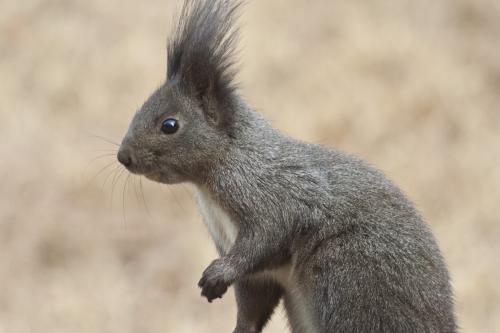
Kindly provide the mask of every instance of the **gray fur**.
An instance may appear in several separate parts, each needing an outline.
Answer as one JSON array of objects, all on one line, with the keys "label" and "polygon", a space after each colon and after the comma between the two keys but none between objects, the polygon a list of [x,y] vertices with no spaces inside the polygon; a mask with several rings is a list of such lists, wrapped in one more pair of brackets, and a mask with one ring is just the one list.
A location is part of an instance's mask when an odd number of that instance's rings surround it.
[{"label": "gray fur", "polygon": [[[239,1],[215,0],[188,0],[183,10],[179,27],[170,42],[167,80],[145,103],[135,116],[120,148],[120,160],[131,158],[128,170],[162,183],[191,182],[200,192],[200,208],[206,210],[205,223],[218,216],[228,220],[220,225],[221,238],[214,237],[220,256],[207,267],[199,283],[203,294],[209,301],[222,296],[230,285],[235,285],[238,311],[235,333],[261,332],[280,299],[284,299],[291,330],[296,332],[455,332],[452,293],[446,268],[433,236],[411,203],[382,173],[355,157],[323,146],[301,142],[280,133],[243,101],[234,85],[234,73],[231,68],[236,30],[232,26]],[[169,135],[163,134],[160,129],[163,119],[176,118],[180,124],[179,132]],[[232,241],[227,233],[232,227],[237,232]]]}]

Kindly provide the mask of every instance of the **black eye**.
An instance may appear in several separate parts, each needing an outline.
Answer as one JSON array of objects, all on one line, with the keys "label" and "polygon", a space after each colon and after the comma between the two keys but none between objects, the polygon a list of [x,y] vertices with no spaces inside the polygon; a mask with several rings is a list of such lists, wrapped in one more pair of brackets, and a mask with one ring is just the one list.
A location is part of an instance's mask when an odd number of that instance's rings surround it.
[{"label": "black eye", "polygon": [[175,133],[178,129],[179,128],[179,124],[177,120],[172,118],[167,118],[162,124],[162,125],[161,129],[164,134],[171,134]]}]

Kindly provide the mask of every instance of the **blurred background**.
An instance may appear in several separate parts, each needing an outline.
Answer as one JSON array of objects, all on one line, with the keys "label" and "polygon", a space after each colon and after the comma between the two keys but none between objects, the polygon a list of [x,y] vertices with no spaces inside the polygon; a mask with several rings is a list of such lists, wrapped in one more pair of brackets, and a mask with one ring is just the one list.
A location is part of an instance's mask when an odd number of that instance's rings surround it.
[{"label": "blurred background", "polygon": [[[162,83],[165,73],[166,39],[179,1],[167,0],[134,1],[114,0],[9,0],[0,5],[0,332],[231,332],[235,322],[235,304],[232,292],[210,305],[200,296],[196,283],[216,252],[197,212],[189,185],[162,186],[120,172],[114,154],[133,114],[151,92]],[[500,2],[496,0],[384,0],[374,1],[350,0],[252,0],[243,8],[240,82],[245,97],[281,130],[297,138],[336,147],[361,156],[382,169],[414,200],[434,231],[448,263],[456,293],[456,308],[462,332],[500,332]],[[265,332],[287,332],[286,321],[280,308]]]}]

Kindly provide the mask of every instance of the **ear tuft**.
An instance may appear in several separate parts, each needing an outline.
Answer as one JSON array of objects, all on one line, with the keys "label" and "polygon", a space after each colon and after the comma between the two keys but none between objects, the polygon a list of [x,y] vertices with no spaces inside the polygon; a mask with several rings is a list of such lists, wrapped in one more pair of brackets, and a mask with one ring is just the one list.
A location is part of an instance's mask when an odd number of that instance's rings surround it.
[{"label": "ear tuft", "polygon": [[178,82],[183,90],[191,96],[198,99],[208,116],[214,116],[213,112],[217,112],[216,118],[219,123],[223,120],[227,121],[230,117],[230,111],[233,99],[233,94],[236,88],[235,79],[234,60],[235,46],[238,39],[238,29],[234,24],[237,17],[237,12],[242,2],[238,0],[185,0],[175,31],[168,43],[168,60],[167,81]]}]

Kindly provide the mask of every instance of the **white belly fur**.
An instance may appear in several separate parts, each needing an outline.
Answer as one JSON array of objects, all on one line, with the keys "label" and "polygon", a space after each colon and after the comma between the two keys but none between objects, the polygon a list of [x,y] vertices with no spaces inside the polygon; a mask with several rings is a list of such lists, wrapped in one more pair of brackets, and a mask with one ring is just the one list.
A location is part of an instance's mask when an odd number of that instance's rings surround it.
[{"label": "white belly fur", "polygon": [[203,221],[207,228],[213,240],[219,249],[226,253],[230,250],[236,239],[238,232],[237,224],[234,223],[228,215],[212,198],[207,189],[197,187],[197,202]]},{"label": "white belly fur", "polygon": [[[286,265],[274,270],[267,270],[254,276],[257,278],[261,277],[271,278],[281,285],[285,291],[285,301],[290,323],[294,328],[294,332],[308,333],[312,333],[316,332],[310,312],[299,289],[294,281],[292,265]],[[197,186],[197,203],[204,223],[217,246],[223,253],[227,253],[233,245],[236,239],[238,232],[238,225],[232,221],[228,214],[213,200],[208,190]]]}]

